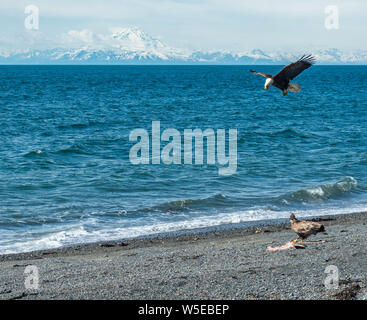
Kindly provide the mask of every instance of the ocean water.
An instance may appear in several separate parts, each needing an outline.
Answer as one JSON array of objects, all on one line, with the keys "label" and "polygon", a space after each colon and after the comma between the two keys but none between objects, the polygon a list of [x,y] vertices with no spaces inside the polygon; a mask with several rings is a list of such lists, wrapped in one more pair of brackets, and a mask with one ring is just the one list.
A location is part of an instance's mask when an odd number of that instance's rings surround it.
[{"label": "ocean water", "polygon": [[[300,216],[367,211],[367,66],[314,66],[295,79],[302,87],[301,93],[290,93],[285,98],[276,87],[264,92],[264,78],[248,73],[249,66],[0,66],[0,254],[59,247],[73,244],[134,237],[166,232],[269,219],[287,218],[291,210]],[[136,128],[150,129],[153,121],[161,121],[161,129],[174,128],[181,132],[185,129],[238,129],[238,162],[236,174],[226,176],[218,175],[218,165],[134,165],[130,163],[129,152],[134,143],[129,141],[129,133]],[[281,66],[256,66],[255,70],[276,73]]]}]

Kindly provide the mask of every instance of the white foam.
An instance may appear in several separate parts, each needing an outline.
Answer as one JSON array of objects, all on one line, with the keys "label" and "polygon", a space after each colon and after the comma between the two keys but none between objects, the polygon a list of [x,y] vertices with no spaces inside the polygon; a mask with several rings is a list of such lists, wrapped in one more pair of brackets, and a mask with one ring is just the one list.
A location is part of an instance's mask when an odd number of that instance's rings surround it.
[{"label": "white foam", "polygon": [[75,240],[78,241],[84,237],[82,236],[87,236],[88,232],[81,226],[68,230],[52,233],[46,236],[39,238],[21,242],[18,242],[3,246],[3,248],[0,247],[0,254],[6,254],[23,252],[27,252],[37,250],[43,250],[53,248],[58,248],[63,246],[67,244],[72,244]]},{"label": "white foam", "polygon": [[317,196],[321,197],[325,194],[322,188],[320,187],[314,187],[316,188],[311,188],[306,190],[307,192],[313,196]]}]

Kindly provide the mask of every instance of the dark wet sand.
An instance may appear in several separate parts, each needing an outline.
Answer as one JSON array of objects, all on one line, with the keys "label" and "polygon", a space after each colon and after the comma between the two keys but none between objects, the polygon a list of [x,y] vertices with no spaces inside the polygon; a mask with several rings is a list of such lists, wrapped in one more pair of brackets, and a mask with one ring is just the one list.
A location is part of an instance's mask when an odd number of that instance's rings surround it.
[{"label": "dark wet sand", "polygon": [[[350,299],[367,299],[367,213],[323,217],[334,219],[323,222],[329,235],[312,236],[309,240],[324,239],[328,242],[321,244],[310,244],[304,249],[275,252],[266,251],[267,246],[280,245],[295,238],[295,234],[288,228],[288,222],[257,225],[203,233],[192,233],[184,235],[158,236],[150,238],[103,243],[21,254],[0,256],[0,299]],[[27,265],[36,265],[39,271],[39,290],[27,290],[24,285],[25,276],[24,271]],[[326,277],[325,268],[330,264],[338,267],[340,276],[339,289],[327,290],[324,283]]]}]

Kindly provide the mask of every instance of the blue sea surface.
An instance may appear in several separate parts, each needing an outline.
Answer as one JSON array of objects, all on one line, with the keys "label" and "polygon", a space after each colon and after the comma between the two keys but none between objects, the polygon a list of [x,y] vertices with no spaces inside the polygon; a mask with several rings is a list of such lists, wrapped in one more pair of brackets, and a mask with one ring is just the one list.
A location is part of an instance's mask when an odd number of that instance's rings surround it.
[{"label": "blue sea surface", "polygon": [[[72,244],[134,237],[165,232],[269,219],[286,218],[292,210],[299,217],[367,211],[367,66],[316,66],[303,72],[294,82],[300,83],[302,91],[283,97],[281,91],[273,87],[266,92],[263,88],[265,79],[251,74],[248,66],[0,66],[0,254],[58,247]],[[129,141],[129,133],[138,127],[151,131],[152,121],[161,121],[161,129],[174,128],[183,133],[183,129],[238,129],[238,162],[236,174],[226,176],[218,175],[218,165],[152,165],[134,165],[130,163],[129,152],[134,143]],[[281,66],[256,66],[256,70],[275,74]]]}]

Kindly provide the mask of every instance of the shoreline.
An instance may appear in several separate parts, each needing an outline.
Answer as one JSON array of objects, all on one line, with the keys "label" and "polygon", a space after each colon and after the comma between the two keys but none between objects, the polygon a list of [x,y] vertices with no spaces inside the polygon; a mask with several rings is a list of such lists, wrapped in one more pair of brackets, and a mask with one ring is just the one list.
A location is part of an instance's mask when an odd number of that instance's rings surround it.
[{"label": "shoreline", "polygon": [[[355,299],[367,299],[367,258],[367,251],[365,247],[367,240],[367,212],[349,214],[319,216],[328,232],[327,236],[313,236],[308,240],[325,239],[327,243],[318,245],[307,245],[306,250],[290,250],[282,252],[266,252],[267,246],[280,245],[296,237],[289,227],[289,221],[266,220],[241,226],[235,225],[203,231],[193,230],[180,234],[153,235],[148,237],[114,241],[107,241],[46,250],[4,255],[0,255],[0,299],[255,299],[334,299],[337,292],[330,292],[324,288],[325,270],[326,265],[337,265],[340,273],[340,290],[348,289],[354,283],[360,287]],[[35,265],[39,268],[40,287],[37,291],[24,289],[24,268],[29,265]]]},{"label": "shoreline", "polygon": [[[77,250],[79,251],[88,250],[99,247],[110,247],[117,246],[122,243],[129,245],[132,247],[137,248],[152,244],[163,240],[169,242],[190,240],[191,238],[200,237],[200,239],[208,239],[220,236],[225,238],[237,235],[248,235],[253,234],[257,231],[262,231],[264,230],[272,232],[290,229],[289,219],[268,219],[264,220],[258,220],[252,221],[199,228],[179,230],[178,231],[166,232],[128,238],[123,238],[116,240],[103,240],[86,243],[77,243],[60,247],[36,250],[16,253],[4,254],[0,254],[0,261],[10,260],[19,258],[24,259],[31,258],[38,255],[43,255],[49,252],[64,253]],[[367,217],[367,211],[358,212],[343,214],[310,216],[299,218],[302,220],[314,220],[316,221],[320,219],[326,221],[347,221],[351,219],[355,219]]]}]

